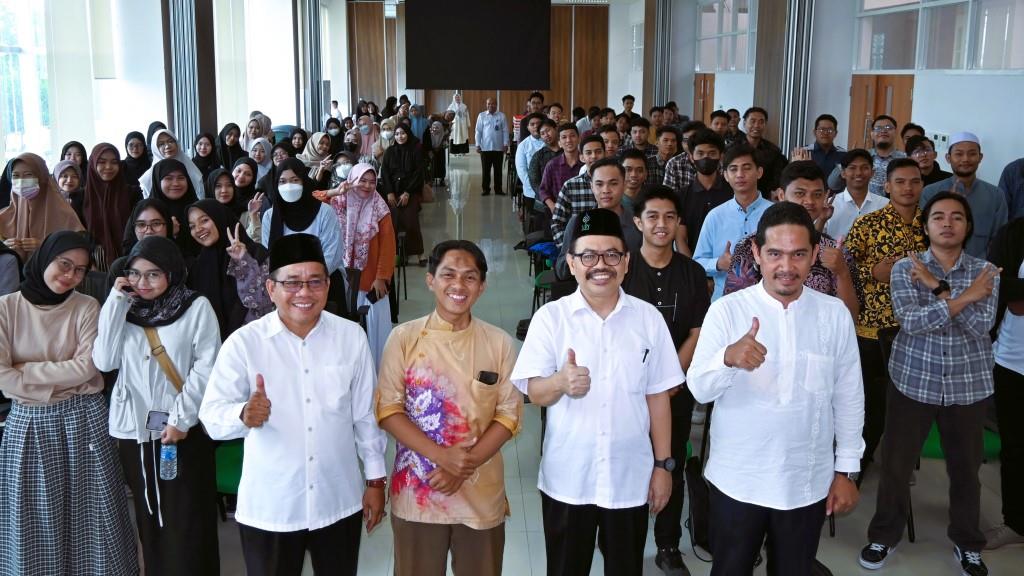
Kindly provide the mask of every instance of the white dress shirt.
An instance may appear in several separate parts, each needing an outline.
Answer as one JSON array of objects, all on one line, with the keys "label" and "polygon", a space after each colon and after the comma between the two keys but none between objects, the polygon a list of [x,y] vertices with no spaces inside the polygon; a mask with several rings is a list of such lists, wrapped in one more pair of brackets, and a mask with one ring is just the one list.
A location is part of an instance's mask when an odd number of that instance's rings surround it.
[{"label": "white dress shirt", "polygon": [[534,154],[539,150],[545,146],[541,138],[530,135],[517,145],[515,161],[518,176],[523,188],[523,196],[530,198],[536,198],[536,192],[533,188],[529,180],[528,173],[529,164]]},{"label": "white dress shirt", "polygon": [[509,131],[507,121],[503,113],[496,111],[493,114],[487,111],[482,111],[477,117],[475,129],[475,145],[482,151],[501,151],[509,145]]},{"label": "white dress shirt", "polygon": [[595,505],[609,509],[635,507],[646,504],[654,460],[651,439],[647,397],[680,385],[685,380],[672,339],[661,313],[651,304],[627,295],[620,288],[618,304],[604,321],[588,305],[580,291],[545,305],[534,316],[511,377],[514,385],[525,394],[530,378],[551,376],[565,363],[570,347],[575,351],[577,365],[590,368],[591,388],[581,399],[563,396],[547,409],[547,424],[537,487],[551,498],[573,505]]},{"label": "white dress shirt", "polygon": [[848,191],[846,190],[833,198],[833,215],[826,223],[824,232],[835,239],[846,236],[856,218],[880,209],[889,203],[889,199],[875,194],[868,193],[862,205],[858,206]]},{"label": "white dress shirt", "polygon": [[[725,494],[738,501],[780,510],[789,510],[816,503],[827,496],[835,472],[857,472],[864,447],[862,436],[864,405],[862,378],[853,320],[841,300],[806,288],[786,309],[764,289],[763,282],[723,297],[712,303],[705,318],[689,372],[688,386],[695,399],[702,403],[715,402],[711,428],[711,450],[704,477]],[[755,339],[768,349],[764,364],[750,372],[724,365],[725,349],[750,331],[753,317],[758,317],[760,327]]]},{"label": "white dress shirt", "polygon": [[[1024,316],[1019,316],[1007,309],[1004,314],[998,332],[998,336],[993,345],[994,360],[998,365],[1024,375]],[[1018,270],[1018,278],[1024,278],[1024,261]]]},{"label": "white dress shirt", "polygon": [[[225,342],[215,364],[200,411],[200,417],[212,439],[245,438],[245,455],[238,495],[236,521],[266,531],[285,532],[326,527],[361,510],[364,487],[357,458],[362,461],[365,479],[385,477],[385,437],[376,424],[372,403],[376,378],[373,362],[364,332],[357,324],[325,312],[304,340],[289,332],[275,311],[238,329]],[[271,416],[261,427],[249,429],[241,420],[242,409],[255,389],[257,373],[263,376],[266,393],[271,403]]]}]

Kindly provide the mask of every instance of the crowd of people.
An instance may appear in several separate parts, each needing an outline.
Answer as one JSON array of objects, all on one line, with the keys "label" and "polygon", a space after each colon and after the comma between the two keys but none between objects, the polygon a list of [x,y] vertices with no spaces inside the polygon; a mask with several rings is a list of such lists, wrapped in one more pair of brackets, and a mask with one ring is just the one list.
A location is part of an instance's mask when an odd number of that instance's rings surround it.
[{"label": "crowd of people", "polygon": [[[8,161],[0,185],[0,390],[12,403],[0,445],[0,574],[217,574],[220,566],[215,451],[218,443],[243,438],[245,452],[235,512],[248,574],[299,574],[307,551],[317,573],[356,574],[361,531],[375,529],[390,506],[397,575],[444,575],[449,559],[458,575],[501,574],[508,506],[500,447],[520,431],[524,398],[545,409],[539,482],[549,575],[589,574],[597,542],[608,574],[641,574],[650,515],[655,516],[656,565],[669,576],[689,574],[680,551],[686,468],[706,488],[712,575],[749,574],[766,548],[769,574],[812,574],[823,521],[857,506],[864,473],[878,474],[878,495],[859,566],[880,570],[904,535],[913,469],[933,422],[939,428],[950,485],[948,534],[964,575],[985,576],[982,550],[1024,543],[1024,430],[1013,418],[1024,376],[1024,158],[1008,165],[997,186],[978,178],[982,140],[967,130],[950,136],[944,172],[924,128],[883,115],[873,119],[871,149],[844,150],[835,144],[839,123],[828,113],[815,119],[813,144],[784,153],[766,138],[766,109],[713,111],[708,125],[680,114],[674,102],[637,114],[629,94],[614,108],[566,109],[535,91],[510,122],[491,97],[473,122],[459,92],[445,112],[431,115],[405,97],[358,103],[351,116],[334,110],[319,131],[275,128],[263,112],[184,142],[161,122],[127,136],[123,145],[67,143],[53,170],[29,151]],[[431,187],[449,179],[447,156],[469,154],[470,134],[482,167],[481,195],[514,196],[527,243],[555,245],[550,300],[533,314],[518,356],[511,337],[471,313],[487,286],[487,258],[471,240],[425,245],[418,215]],[[980,526],[982,436],[993,397],[1002,444],[1003,523]],[[400,324],[393,280],[401,241],[405,263],[422,265],[436,306],[429,315]],[[706,461],[685,458],[696,405],[705,404],[712,435]],[[386,432],[398,443],[390,478],[385,463]],[[515,171],[515,190],[506,190],[505,164]]]}]

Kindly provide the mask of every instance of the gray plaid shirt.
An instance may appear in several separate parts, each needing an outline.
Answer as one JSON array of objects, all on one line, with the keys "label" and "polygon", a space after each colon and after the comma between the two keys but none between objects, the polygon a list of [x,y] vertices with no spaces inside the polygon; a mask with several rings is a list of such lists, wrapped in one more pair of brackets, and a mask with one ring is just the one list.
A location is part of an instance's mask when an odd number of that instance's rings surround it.
[{"label": "gray plaid shirt", "polygon": [[598,207],[597,202],[591,188],[591,179],[589,172],[572,178],[565,182],[557,197],[555,210],[552,217],[551,224],[553,239],[557,246],[561,247],[566,225],[572,216]]}]

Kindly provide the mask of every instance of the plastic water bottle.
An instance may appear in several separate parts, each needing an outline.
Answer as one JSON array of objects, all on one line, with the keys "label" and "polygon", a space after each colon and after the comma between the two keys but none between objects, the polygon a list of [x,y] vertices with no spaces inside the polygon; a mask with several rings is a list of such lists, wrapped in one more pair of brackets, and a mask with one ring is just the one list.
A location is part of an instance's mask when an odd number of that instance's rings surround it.
[{"label": "plastic water bottle", "polygon": [[162,444],[160,454],[160,468],[159,475],[162,480],[172,480],[176,478],[177,474],[177,448],[175,444]]}]

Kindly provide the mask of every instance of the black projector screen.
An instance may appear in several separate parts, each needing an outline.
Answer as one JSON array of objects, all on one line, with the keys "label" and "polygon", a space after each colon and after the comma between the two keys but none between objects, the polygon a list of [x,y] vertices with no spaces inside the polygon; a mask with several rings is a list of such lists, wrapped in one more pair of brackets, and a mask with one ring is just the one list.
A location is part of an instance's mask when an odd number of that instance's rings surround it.
[{"label": "black projector screen", "polygon": [[522,90],[546,89],[550,87],[550,0],[405,0],[405,46],[407,87],[414,89],[437,89]]}]

